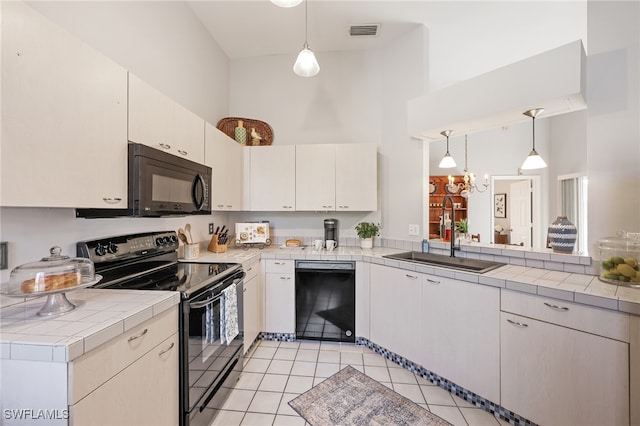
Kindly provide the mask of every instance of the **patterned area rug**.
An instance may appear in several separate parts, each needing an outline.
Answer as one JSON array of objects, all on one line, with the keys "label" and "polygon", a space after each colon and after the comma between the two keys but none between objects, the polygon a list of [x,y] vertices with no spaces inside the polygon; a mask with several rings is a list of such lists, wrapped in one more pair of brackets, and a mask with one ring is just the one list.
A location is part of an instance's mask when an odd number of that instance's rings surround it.
[{"label": "patterned area rug", "polygon": [[347,366],[339,372],[325,380],[308,391],[289,402],[290,406],[297,412],[310,424],[314,426],[337,425],[418,425],[451,426],[449,423],[406,398],[358,371],[351,366]]}]

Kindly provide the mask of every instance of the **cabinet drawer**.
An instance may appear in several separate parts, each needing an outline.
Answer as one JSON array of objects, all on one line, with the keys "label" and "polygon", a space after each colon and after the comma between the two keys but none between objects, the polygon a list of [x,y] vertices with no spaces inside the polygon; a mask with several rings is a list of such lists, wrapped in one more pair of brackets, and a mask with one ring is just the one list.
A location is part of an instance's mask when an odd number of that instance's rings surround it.
[{"label": "cabinet drawer", "polygon": [[294,273],[294,260],[282,260],[270,259],[265,261],[265,273],[286,273],[290,274]]},{"label": "cabinet drawer", "polygon": [[244,271],[246,275],[244,279],[245,282],[249,281],[253,278],[254,278],[258,275],[260,263],[259,262],[254,262],[248,265],[243,265]]},{"label": "cabinet drawer", "polygon": [[126,332],[122,335],[87,353],[71,363],[69,367],[69,381],[71,385],[69,392],[70,404],[74,404],[79,400],[134,362],[177,331],[178,327],[177,306]]},{"label": "cabinet drawer", "polygon": [[507,312],[559,325],[629,343],[629,316],[626,314],[549,298],[510,291],[502,289],[501,296],[501,310]]}]

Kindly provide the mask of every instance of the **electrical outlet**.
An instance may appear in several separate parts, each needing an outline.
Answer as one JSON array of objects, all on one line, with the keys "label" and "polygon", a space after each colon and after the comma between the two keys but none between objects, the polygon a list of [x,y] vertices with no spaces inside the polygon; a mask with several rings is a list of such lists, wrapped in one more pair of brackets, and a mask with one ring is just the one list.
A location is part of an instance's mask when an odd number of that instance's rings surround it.
[{"label": "electrical outlet", "polygon": [[410,224],[408,228],[408,234],[411,236],[420,236],[420,226],[416,224]]},{"label": "electrical outlet", "polygon": [[212,235],[214,232],[214,223],[209,223],[209,235]]},{"label": "electrical outlet", "polygon": [[0,242],[0,270],[8,269],[8,255],[7,242]]}]

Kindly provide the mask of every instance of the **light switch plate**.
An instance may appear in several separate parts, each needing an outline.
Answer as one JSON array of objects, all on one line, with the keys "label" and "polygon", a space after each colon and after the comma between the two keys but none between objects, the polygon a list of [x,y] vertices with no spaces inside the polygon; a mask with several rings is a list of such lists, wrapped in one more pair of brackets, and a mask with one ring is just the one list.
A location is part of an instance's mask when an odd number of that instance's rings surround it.
[{"label": "light switch plate", "polygon": [[209,235],[212,235],[214,232],[214,223],[209,223],[208,227],[209,231]]},{"label": "light switch plate", "polygon": [[7,242],[0,242],[0,270],[3,270],[8,268],[8,248]]},{"label": "light switch plate", "polygon": [[408,234],[411,236],[420,236],[420,226],[416,224],[411,224],[409,225]]}]

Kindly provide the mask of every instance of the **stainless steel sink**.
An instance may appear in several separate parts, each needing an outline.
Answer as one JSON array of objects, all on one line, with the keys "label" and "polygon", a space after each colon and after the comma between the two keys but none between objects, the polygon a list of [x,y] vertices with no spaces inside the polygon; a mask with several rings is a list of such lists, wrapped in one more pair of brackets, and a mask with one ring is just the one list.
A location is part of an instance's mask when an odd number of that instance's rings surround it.
[{"label": "stainless steel sink", "polygon": [[441,255],[413,251],[382,256],[385,258],[407,261],[435,266],[446,267],[458,270],[480,273],[485,273],[504,265],[504,263],[480,260],[464,258],[452,257]]}]

